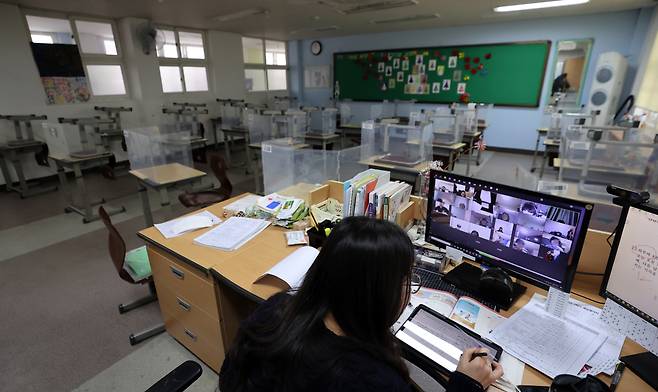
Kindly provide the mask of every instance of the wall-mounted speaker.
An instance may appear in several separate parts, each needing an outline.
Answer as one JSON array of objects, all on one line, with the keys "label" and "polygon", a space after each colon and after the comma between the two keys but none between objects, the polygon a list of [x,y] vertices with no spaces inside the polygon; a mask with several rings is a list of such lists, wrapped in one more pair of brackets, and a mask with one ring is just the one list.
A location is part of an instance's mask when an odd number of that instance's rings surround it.
[{"label": "wall-mounted speaker", "polygon": [[628,66],[628,62],[624,56],[616,52],[607,52],[601,54],[597,61],[588,101],[587,112],[596,111],[600,111],[600,113],[593,121],[592,125],[599,126],[611,125],[614,116],[619,104]]}]

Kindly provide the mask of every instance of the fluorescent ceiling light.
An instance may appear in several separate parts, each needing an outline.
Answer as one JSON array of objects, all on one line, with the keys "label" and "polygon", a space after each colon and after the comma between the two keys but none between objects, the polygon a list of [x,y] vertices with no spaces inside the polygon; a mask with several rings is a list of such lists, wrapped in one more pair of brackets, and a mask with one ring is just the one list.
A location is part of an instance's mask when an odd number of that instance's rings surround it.
[{"label": "fluorescent ceiling light", "polygon": [[295,30],[289,32],[289,34],[293,35],[301,33],[314,32],[325,32],[339,30],[340,28],[341,27],[335,25],[331,25],[329,26],[317,27],[303,28]]},{"label": "fluorescent ceiling light", "polygon": [[269,10],[257,8],[247,9],[233,13],[224,15],[217,16],[211,19],[221,22],[225,22],[245,18],[251,16],[261,15],[265,15],[269,14]]},{"label": "fluorescent ceiling light", "polygon": [[383,0],[385,1],[380,1],[358,5],[351,6],[344,8],[337,7],[330,1],[320,1],[319,3],[331,6],[342,14],[349,15],[384,10],[413,6],[418,5],[418,0]]},{"label": "fluorescent ceiling light", "polygon": [[372,24],[388,24],[404,22],[423,21],[435,19],[439,18],[439,14],[429,14],[427,15],[417,15],[395,18],[390,19],[372,20],[369,22]]},{"label": "fluorescent ceiling light", "polygon": [[552,1],[547,1],[531,3],[503,6],[496,7],[492,10],[495,12],[507,12],[522,11],[565,6],[570,6],[575,5],[584,4],[589,2],[589,0],[554,0]]}]

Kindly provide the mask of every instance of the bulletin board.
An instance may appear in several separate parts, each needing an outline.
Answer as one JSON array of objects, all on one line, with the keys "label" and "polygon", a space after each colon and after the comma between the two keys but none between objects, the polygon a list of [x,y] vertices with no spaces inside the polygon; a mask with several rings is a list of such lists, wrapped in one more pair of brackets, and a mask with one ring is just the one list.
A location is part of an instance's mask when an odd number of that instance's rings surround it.
[{"label": "bulletin board", "polygon": [[413,48],[370,51],[334,53],[334,95],[339,99],[349,99],[357,101],[412,100],[421,103],[477,102],[505,106],[538,107],[551,44],[549,40],[495,44]]}]

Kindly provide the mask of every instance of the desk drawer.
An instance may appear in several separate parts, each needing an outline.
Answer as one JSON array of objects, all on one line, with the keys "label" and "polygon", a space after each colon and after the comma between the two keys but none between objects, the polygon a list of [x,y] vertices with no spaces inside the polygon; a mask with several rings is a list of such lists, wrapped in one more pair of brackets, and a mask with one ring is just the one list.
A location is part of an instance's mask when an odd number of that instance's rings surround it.
[{"label": "desk drawer", "polygon": [[194,271],[191,267],[185,265],[181,262],[177,262],[172,256],[166,255],[156,250],[149,246],[148,253],[154,279],[158,290],[163,286],[167,288],[177,295],[201,309],[212,318],[219,319],[217,303],[213,284],[210,277],[202,277],[198,271]]},{"label": "desk drawer", "polygon": [[162,314],[166,318],[174,318],[178,320],[197,334],[221,349],[222,345],[220,329],[220,324],[218,320],[210,316],[205,312],[179,294],[171,291],[166,286],[158,290],[158,297]]},{"label": "desk drawer", "polygon": [[163,315],[167,332],[203,361],[207,365],[212,368],[215,372],[219,373],[220,368],[224,358],[223,349],[220,342],[212,342],[207,340],[193,327],[187,326],[180,320],[169,316]]}]

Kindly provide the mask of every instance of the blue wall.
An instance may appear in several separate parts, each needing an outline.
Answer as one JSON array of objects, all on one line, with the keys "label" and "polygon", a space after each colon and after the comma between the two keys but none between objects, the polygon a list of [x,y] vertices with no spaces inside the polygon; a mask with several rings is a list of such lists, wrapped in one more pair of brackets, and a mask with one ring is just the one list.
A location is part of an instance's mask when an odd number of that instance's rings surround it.
[{"label": "blue wall", "polygon": [[[291,41],[289,46],[294,48],[294,56],[290,56],[291,68],[291,80],[296,79],[291,85],[291,94],[297,96],[305,105],[327,105],[331,93],[330,89],[304,89],[302,76],[304,66],[333,64],[333,52],[424,46],[460,45],[535,40],[550,40],[554,42],[547,72],[550,72],[557,41],[565,39],[594,38],[594,42],[590,64],[583,91],[583,102],[587,102],[588,95],[593,75],[592,71],[599,54],[608,51],[618,51],[629,59],[629,69],[624,96],[629,95],[641,54],[641,50],[647,31],[653,7],[629,11],[557,18],[536,19],[524,21],[385,33],[359,35],[322,39],[323,52],[315,57],[310,52],[311,40]],[[502,107],[496,108],[488,116],[489,127],[486,136],[487,144],[491,146],[524,149],[533,149],[537,130],[541,123],[546,91],[552,83],[552,77],[546,77],[540,107],[535,109],[508,108]],[[366,115],[368,103],[355,103],[353,111]]]}]

